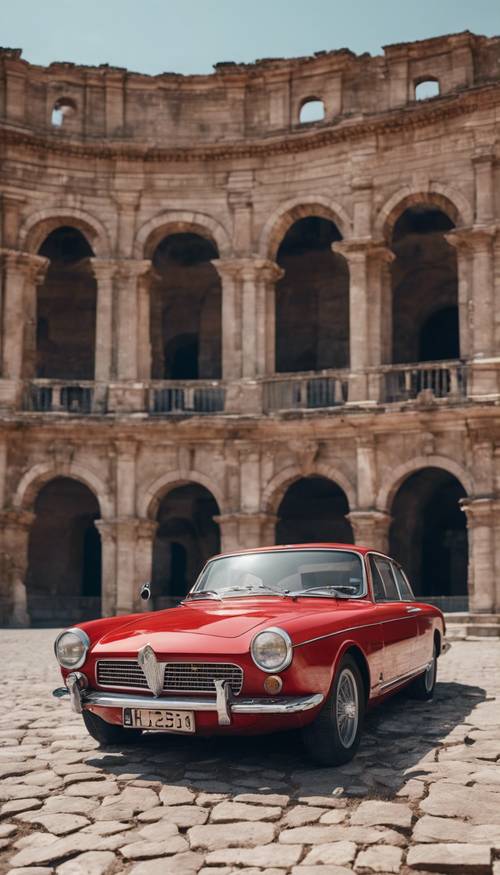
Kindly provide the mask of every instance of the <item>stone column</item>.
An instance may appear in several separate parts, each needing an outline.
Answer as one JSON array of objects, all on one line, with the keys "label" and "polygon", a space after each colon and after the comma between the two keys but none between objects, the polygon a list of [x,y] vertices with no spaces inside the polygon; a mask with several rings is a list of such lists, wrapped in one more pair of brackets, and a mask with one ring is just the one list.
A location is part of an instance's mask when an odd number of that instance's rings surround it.
[{"label": "stone column", "polygon": [[113,339],[114,317],[114,309],[113,292],[114,278],[120,262],[114,259],[90,258],[92,270],[97,282],[96,340],[95,345],[95,381],[108,383],[115,371],[116,365],[113,359],[114,349]]},{"label": "stone column", "polygon": [[116,613],[117,595],[116,562],[116,549],[117,545],[116,530],[116,524],[115,520],[105,519],[95,520],[95,525],[99,532],[101,539],[101,552],[102,558],[101,563],[102,567],[101,576],[102,580],[101,603],[101,615],[104,617],[112,616]]},{"label": "stone column", "polygon": [[3,282],[0,303],[3,312],[2,337],[2,374],[4,378],[17,382],[25,375],[32,376],[35,363],[31,361],[31,369],[26,359],[27,350],[34,349],[36,330],[36,288],[43,280],[48,264],[48,259],[28,253],[9,249],[1,249],[0,256],[2,264]]},{"label": "stone column", "polygon": [[495,158],[494,147],[486,146],[477,148],[472,160],[474,169],[475,183],[475,225],[489,225],[494,219],[495,214],[494,197],[494,164]]},{"label": "stone column", "polygon": [[145,275],[151,269],[151,260],[124,259],[118,263],[118,268],[116,275],[117,315],[116,313],[117,375],[118,380],[129,380],[133,381],[138,379],[139,363],[139,298],[138,281],[140,277]]},{"label": "stone column", "polygon": [[264,513],[241,513],[237,512],[214,517],[214,521],[218,523],[221,533],[221,550],[227,552],[255,548],[261,546],[269,546],[275,543],[274,529],[278,518],[273,515]]},{"label": "stone column", "polygon": [[369,368],[378,368],[387,353],[388,337],[387,321],[390,317],[390,303],[385,300],[384,293],[387,289],[384,279],[385,266],[395,257],[383,244],[369,239],[357,239],[332,243],[332,250],[345,258],[349,268],[349,317],[350,349],[349,403],[376,403],[379,399],[379,386],[377,380],[368,380]]},{"label": "stone column", "polygon": [[389,530],[392,518],[385,512],[374,510],[353,510],[345,516],[352,526],[355,543],[362,546],[371,547],[383,553],[388,553],[388,540]]},{"label": "stone column", "polygon": [[234,258],[216,259],[212,262],[220,278],[222,287],[222,376],[225,381],[232,381],[240,379],[242,375],[242,346],[241,305],[239,274],[239,260]]},{"label": "stone column", "polygon": [[25,581],[28,567],[28,545],[30,529],[35,517],[33,513],[19,510],[15,511],[0,512],[0,613],[2,621],[14,626],[29,626],[30,620],[28,610],[26,585]]},{"label": "stone column", "polygon": [[138,519],[136,531],[135,568],[135,601],[134,610],[141,611],[147,611],[152,610],[152,601],[145,601],[140,598],[140,588],[142,584],[152,579],[152,570],[154,539],[158,525],[156,521],[145,519]]},{"label": "stone column", "polygon": [[460,503],[467,517],[467,522],[469,549],[468,581],[469,597],[469,608],[472,613],[491,613],[500,610],[500,588],[498,582],[499,571],[497,558],[495,537],[500,533],[500,501],[489,497],[462,499]]},{"label": "stone column", "polygon": [[1,213],[0,217],[1,227],[1,231],[0,246],[14,249],[17,243],[21,221],[21,213],[26,200],[25,194],[9,192],[4,192],[1,196]]},{"label": "stone column", "polygon": [[458,250],[459,306],[460,319],[464,326],[469,323],[471,327],[470,339],[465,337],[465,326],[461,331],[461,339],[466,338],[466,352],[461,351],[462,357],[467,352],[472,360],[470,394],[474,396],[496,395],[498,391],[497,364],[495,345],[494,268],[494,256],[493,243],[496,232],[496,226],[476,226],[469,228],[461,228],[446,234],[446,240]]}]

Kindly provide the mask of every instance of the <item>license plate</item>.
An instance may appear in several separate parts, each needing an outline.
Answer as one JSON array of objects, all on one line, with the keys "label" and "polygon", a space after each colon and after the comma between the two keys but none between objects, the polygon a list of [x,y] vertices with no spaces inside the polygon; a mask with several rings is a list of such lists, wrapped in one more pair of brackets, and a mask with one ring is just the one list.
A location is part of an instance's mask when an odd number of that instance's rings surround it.
[{"label": "license plate", "polygon": [[194,711],[160,710],[133,708],[123,708],[123,726],[130,728],[137,728],[145,730],[158,730],[168,732],[191,733],[195,733],[195,720]]}]

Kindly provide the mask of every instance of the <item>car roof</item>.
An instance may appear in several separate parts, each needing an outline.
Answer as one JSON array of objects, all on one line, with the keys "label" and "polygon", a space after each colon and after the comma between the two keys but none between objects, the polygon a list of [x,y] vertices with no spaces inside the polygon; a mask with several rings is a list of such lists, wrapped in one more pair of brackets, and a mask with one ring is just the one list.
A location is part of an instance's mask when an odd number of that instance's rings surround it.
[{"label": "car roof", "polygon": [[229,551],[219,554],[211,558],[220,558],[226,556],[244,555],[253,553],[272,552],[309,549],[333,549],[350,551],[354,551],[364,555],[368,552],[380,552],[374,548],[358,545],[344,543],[328,542],[310,542],[308,543],[279,545],[260,547],[236,551]]}]

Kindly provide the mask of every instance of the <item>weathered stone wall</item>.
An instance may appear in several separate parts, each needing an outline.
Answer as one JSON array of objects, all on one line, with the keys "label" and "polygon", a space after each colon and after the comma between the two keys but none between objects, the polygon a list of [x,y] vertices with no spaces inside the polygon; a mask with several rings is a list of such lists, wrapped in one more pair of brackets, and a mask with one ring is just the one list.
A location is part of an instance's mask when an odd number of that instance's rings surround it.
[{"label": "weathered stone wall", "polygon": [[[28,546],[37,494],[55,476],[71,477],[87,485],[99,502],[104,612],[129,611],[137,601],[138,582],[150,577],[158,510],[162,497],[178,485],[195,482],[209,490],[216,502],[223,550],[275,542],[277,513],[288,486],[305,476],[324,476],[345,492],[354,539],[386,550],[393,503],[399,486],[415,471],[434,467],[451,473],[463,487],[469,534],[469,596],[475,611],[499,611],[500,455],[500,320],[500,274],[498,125],[500,40],[463,34],[386,48],[383,57],[357,57],[345,50],[289,61],[264,61],[251,66],[219,66],[211,77],[143,76],[113,69],[54,64],[46,69],[30,65],[9,49],[0,54],[3,79],[0,91],[2,299],[0,418],[1,595],[3,616],[13,622],[27,622]],[[449,222],[445,267],[426,276],[425,288],[405,272],[406,299],[400,312],[408,349],[416,349],[413,329],[428,315],[435,295],[457,297],[461,360],[446,371],[441,395],[432,374],[427,389],[401,370],[392,374],[408,383],[406,397],[387,392],[387,371],[395,368],[393,310],[394,256],[393,229],[406,209],[421,205],[440,209]],[[94,372],[87,385],[90,401],[67,405],[64,386],[33,381],[37,325],[52,270],[42,248],[50,232],[62,227],[76,228],[94,253],[80,268],[96,288]],[[327,380],[323,402],[311,401],[310,374],[276,383],[276,295],[293,297],[307,280],[307,268],[287,286],[286,263],[277,253],[291,225],[311,215],[332,221],[340,233],[332,258],[347,264],[348,284],[335,307],[322,279],[314,306],[320,353],[315,365]],[[225,402],[210,414],[196,415],[198,398],[151,416],[164,345],[175,332],[200,333],[200,372],[225,394]],[[198,234],[214,246],[211,288],[221,287],[213,306],[196,279],[189,291],[203,318],[172,308],[184,285],[171,271],[166,284],[154,260],[159,244],[172,234]],[[325,100],[325,121],[298,126],[302,101],[315,97]],[[427,101],[413,101],[416,82],[437,77],[441,96]],[[61,97],[75,102],[58,129],[49,123],[54,105]],[[66,340],[77,348],[86,321],[76,309]],[[348,370],[338,378],[327,370],[345,363],[332,355],[332,343],[348,352]],[[303,342],[292,318],[286,367],[291,371],[293,345]],[[213,364],[220,343],[223,381]]]}]

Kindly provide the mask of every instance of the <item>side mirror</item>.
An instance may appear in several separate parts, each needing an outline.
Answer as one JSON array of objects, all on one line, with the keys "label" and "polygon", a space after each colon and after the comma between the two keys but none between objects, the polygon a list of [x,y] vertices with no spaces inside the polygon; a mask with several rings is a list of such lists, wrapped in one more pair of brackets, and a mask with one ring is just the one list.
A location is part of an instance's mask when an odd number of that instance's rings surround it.
[{"label": "side mirror", "polygon": [[147,581],[149,582],[144,583],[140,591],[140,598],[146,601],[150,599],[151,597],[151,582]]}]

